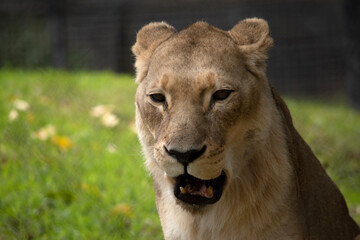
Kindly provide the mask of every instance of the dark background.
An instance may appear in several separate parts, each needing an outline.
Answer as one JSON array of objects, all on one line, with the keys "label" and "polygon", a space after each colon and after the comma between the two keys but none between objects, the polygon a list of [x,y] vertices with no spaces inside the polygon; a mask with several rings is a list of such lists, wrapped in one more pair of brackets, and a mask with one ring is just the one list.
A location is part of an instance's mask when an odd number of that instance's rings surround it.
[{"label": "dark background", "polygon": [[268,77],[281,92],[299,95],[323,95],[346,94],[354,107],[360,108],[360,62],[359,57],[360,1],[356,0],[245,0],[241,1],[229,0],[218,1],[192,0],[176,1],[158,0],[154,1],[140,0],[74,0],[70,1],[48,0],[0,0],[0,67],[40,68],[49,67],[72,69],[110,70],[133,73],[134,58],[130,50],[135,41],[136,32],[144,25],[152,21],[166,21],[179,30],[198,20],[205,21],[227,31],[240,20],[249,17],[261,17],[268,21],[275,44],[270,53],[268,64]]}]

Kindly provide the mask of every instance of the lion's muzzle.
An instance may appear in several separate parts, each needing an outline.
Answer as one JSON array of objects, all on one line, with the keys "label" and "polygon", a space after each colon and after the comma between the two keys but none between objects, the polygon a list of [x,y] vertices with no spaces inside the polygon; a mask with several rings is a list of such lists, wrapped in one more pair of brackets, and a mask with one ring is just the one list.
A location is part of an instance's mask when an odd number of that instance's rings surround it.
[{"label": "lion's muzzle", "polygon": [[174,158],[180,163],[184,165],[184,167],[186,172],[186,169],[187,165],[196,159],[202,156],[203,154],[206,150],[206,145],[204,145],[200,150],[194,149],[189,150],[184,152],[178,151],[174,149],[168,149],[165,145],[164,148],[165,150],[168,155]]},{"label": "lion's muzzle", "polygon": [[164,148],[165,152],[171,157],[175,159],[184,166],[184,174],[179,176],[175,177],[174,194],[178,199],[184,202],[189,204],[202,205],[211,204],[217,202],[221,197],[226,178],[224,171],[221,175],[213,179],[206,180],[198,178],[189,174],[187,170],[188,165],[192,162],[201,157],[205,152],[207,148],[205,144],[202,148],[197,149],[193,149],[186,151],[180,151],[173,149],[168,149],[165,145]]}]

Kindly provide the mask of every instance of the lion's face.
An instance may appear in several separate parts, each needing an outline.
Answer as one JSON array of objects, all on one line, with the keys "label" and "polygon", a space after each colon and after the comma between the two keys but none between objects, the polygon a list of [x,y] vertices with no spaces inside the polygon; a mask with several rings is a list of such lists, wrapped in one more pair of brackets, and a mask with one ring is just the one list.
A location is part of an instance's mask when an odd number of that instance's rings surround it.
[{"label": "lion's face", "polygon": [[[221,31],[204,23],[197,23],[182,32],[175,34],[173,29],[167,25],[161,25],[161,31],[166,33],[167,39],[158,44],[147,58],[147,64],[144,69],[145,60],[141,59],[139,38],[133,50],[137,56],[138,78],[139,85],[136,96],[137,116],[137,124],[141,141],[147,157],[147,166],[157,181],[166,181],[166,185],[171,187],[176,198],[186,203],[200,205],[215,203],[220,199],[227,181],[231,180],[233,169],[241,164],[242,159],[235,160],[228,156],[235,151],[241,151],[246,155],[248,143],[254,136],[256,125],[252,120],[252,115],[257,114],[257,110],[260,100],[260,92],[263,91],[264,81],[257,76],[257,69],[251,71],[246,54],[239,50],[239,45],[229,33]],[[243,149],[234,149],[232,144],[235,140],[244,142]]]}]

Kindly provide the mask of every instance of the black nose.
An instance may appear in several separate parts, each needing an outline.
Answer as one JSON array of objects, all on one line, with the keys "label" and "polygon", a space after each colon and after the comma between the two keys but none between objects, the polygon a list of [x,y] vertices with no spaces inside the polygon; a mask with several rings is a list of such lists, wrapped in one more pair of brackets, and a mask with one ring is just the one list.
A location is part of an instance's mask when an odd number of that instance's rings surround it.
[{"label": "black nose", "polygon": [[198,158],[205,152],[206,148],[205,144],[200,150],[194,149],[184,152],[182,152],[172,149],[168,150],[164,145],[165,150],[167,153],[169,155],[174,158],[179,162],[186,166],[193,161]]}]

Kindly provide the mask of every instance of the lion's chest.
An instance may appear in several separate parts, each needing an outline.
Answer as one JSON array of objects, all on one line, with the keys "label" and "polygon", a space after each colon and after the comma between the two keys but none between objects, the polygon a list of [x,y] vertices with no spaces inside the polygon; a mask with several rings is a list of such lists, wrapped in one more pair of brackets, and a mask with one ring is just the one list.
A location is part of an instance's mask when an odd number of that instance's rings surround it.
[{"label": "lion's chest", "polygon": [[166,205],[160,212],[160,216],[165,238],[167,240],[200,240],[207,239],[211,240],[226,239],[257,239],[257,237],[252,235],[251,231],[246,224],[238,224],[237,217],[228,213],[231,209],[226,209],[221,213],[221,209],[213,208],[208,209],[205,213],[197,214],[190,213],[175,205],[174,206]]},{"label": "lion's chest", "polygon": [[215,240],[221,239],[228,240],[251,239],[255,240],[258,239],[264,240],[301,239],[301,235],[296,220],[289,216],[283,217],[285,218],[280,221],[286,224],[279,224],[279,222],[273,222],[271,229],[265,229],[261,227],[261,221],[258,222],[259,225],[255,224],[251,224],[245,219],[243,214],[238,213],[234,208],[226,208],[226,206],[211,207],[204,213],[198,214],[194,214],[184,210],[176,204],[173,205],[168,203],[162,207],[161,206],[160,216],[165,238],[165,240],[204,240],[202,239]]},{"label": "lion's chest", "polygon": [[216,219],[196,216],[191,216],[187,213],[181,213],[176,216],[178,217],[171,219],[166,217],[167,221],[165,224],[163,224],[164,235],[166,240],[189,240],[187,239],[197,240],[210,239],[208,240],[229,239],[242,239],[239,233],[239,229],[236,230],[231,228],[222,226],[220,228]]}]

